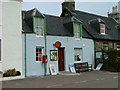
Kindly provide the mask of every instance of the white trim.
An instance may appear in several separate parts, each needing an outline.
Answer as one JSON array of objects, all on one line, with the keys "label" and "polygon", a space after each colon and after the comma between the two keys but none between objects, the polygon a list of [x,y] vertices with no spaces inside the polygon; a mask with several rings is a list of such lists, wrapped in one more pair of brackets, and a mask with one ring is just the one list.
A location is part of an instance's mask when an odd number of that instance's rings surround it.
[{"label": "white trim", "polygon": [[75,40],[82,40],[80,38],[76,38],[75,36]]},{"label": "white trim", "polygon": [[41,38],[45,37],[44,36],[44,34],[42,35],[37,35],[36,33],[36,37]]},{"label": "white trim", "polygon": [[36,63],[42,63],[42,61],[36,61]]},{"label": "white trim", "polygon": [[0,81],[4,81],[13,80],[24,79],[26,77],[24,76],[14,76],[12,77],[6,77],[0,78]]},{"label": "white trim", "polygon": [[104,33],[99,33],[102,35],[107,35]]},{"label": "white trim", "polygon": [[[106,33],[106,28],[105,24],[101,23],[100,24],[100,34],[105,35]],[[104,30],[104,32],[101,31]],[[103,28],[103,26],[104,26],[104,27]]]}]

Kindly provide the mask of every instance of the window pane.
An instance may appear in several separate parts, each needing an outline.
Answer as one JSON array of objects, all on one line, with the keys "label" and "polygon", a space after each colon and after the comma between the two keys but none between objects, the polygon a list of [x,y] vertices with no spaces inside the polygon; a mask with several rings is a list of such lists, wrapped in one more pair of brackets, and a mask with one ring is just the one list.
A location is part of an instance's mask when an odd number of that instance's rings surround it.
[{"label": "window pane", "polygon": [[105,25],[104,24],[100,24],[100,27],[104,29],[105,27]]},{"label": "window pane", "polygon": [[74,26],[74,34],[75,38],[80,38],[80,25],[75,23]]},{"label": "window pane", "polygon": [[74,52],[74,60],[77,61],[81,61],[82,57],[82,49],[80,48],[76,49],[75,47]]},{"label": "window pane", "polygon": [[37,35],[43,36],[44,28],[44,19],[43,18],[35,17],[34,20],[34,28]]},{"label": "window pane", "polygon": [[101,34],[105,34],[105,24],[100,24],[100,32]]},{"label": "window pane", "polygon": [[118,43],[117,48],[117,50],[120,50],[120,45]]},{"label": "window pane", "polygon": [[36,57],[36,61],[38,61],[38,57]]},{"label": "window pane", "polygon": [[36,52],[38,52],[38,48],[36,48]]},{"label": "window pane", "polygon": [[36,47],[36,61],[41,61],[42,59],[43,52],[43,48],[39,47]]},{"label": "window pane", "polygon": [[42,49],[40,47],[39,52],[42,52]]}]

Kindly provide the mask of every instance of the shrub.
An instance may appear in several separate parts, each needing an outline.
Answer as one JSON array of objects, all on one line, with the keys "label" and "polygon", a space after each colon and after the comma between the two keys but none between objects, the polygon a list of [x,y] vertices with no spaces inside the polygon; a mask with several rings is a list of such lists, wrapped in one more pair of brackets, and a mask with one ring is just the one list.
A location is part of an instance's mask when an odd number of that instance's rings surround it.
[{"label": "shrub", "polygon": [[107,50],[109,51],[104,51],[108,56],[108,58],[106,59],[104,59],[103,70],[113,71],[116,72],[120,72],[120,60],[119,59],[120,55],[120,51],[119,51],[112,49]]},{"label": "shrub", "polygon": [[15,67],[14,69],[10,69],[4,72],[6,73],[3,73],[3,77],[16,76],[20,75],[22,74],[18,71],[16,71]]},{"label": "shrub", "polygon": [[21,75],[20,71],[15,72],[18,74],[16,75]]}]

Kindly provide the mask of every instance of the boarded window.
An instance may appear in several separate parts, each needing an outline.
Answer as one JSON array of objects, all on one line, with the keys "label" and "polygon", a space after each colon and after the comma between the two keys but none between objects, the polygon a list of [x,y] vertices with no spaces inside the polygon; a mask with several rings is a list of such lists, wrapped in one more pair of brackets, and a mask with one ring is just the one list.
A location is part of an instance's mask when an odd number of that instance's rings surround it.
[{"label": "boarded window", "polygon": [[44,19],[39,17],[34,17],[34,30],[38,37],[39,36],[43,36],[44,34]]}]

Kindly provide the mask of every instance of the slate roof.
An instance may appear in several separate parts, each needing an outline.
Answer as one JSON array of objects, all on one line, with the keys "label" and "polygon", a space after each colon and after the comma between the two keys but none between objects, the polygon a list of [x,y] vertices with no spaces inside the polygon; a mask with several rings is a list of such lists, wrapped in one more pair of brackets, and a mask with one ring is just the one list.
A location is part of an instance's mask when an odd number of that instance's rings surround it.
[{"label": "slate roof", "polygon": [[[77,11],[77,10],[73,12],[75,17],[81,21],[82,23],[83,21],[83,25],[85,29],[85,31],[86,29],[88,33],[93,36],[94,39],[110,40],[120,40],[120,26],[114,19],[102,16],[97,15],[84,12],[80,11]],[[95,23],[96,21],[96,23],[100,22],[104,22],[106,24],[107,28],[107,30],[106,35],[101,35],[99,31],[99,28],[96,28]],[[91,23],[91,22],[94,22],[93,27]]]},{"label": "slate roof", "polygon": [[[67,36],[72,37],[73,35],[73,26],[71,22],[76,21],[74,22],[79,22],[83,24],[83,37],[88,38],[96,39],[109,40],[116,40],[116,41],[120,40],[120,26],[114,19],[102,16],[97,15],[84,12],[80,11],[72,11],[72,12],[69,10],[68,9],[64,10],[62,14],[61,13],[61,17],[49,15],[47,15],[40,13],[37,9],[33,9],[29,11],[23,11],[23,32],[26,33],[34,33],[33,28],[33,24],[32,17],[35,16],[39,16],[44,18],[45,16],[46,20],[46,31],[47,35],[60,36]],[[101,35],[99,31],[99,27],[98,29],[97,23],[99,23],[100,22],[104,22],[106,24],[107,28],[107,30],[106,35]],[[64,13],[66,13],[66,12],[70,14],[68,17],[64,17]]]},{"label": "slate roof", "polygon": [[[33,28],[33,24],[32,17],[35,16],[40,16],[40,15],[45,17],[46,21],[46,33],[47,35],[58,36],[67,36],[72,37],[73,35],[73,31],[70,29],[73,29],[73,27],[74,26],[70,25],[66,27],[66,26],[65,24],[73,22],[73,21],[82,23],[82,22],[74,17],[69,18],[63,17],[54,16],[50,15],[46,15],[41,13],[36,9],[33,9],[29,11],[25,11],[21,12],[23,13],[22,17],[23,16],[22,20],[23,18],[22,23],[23,33],[34,33]],[[83,30],[83,37],[90,38],[92,38],[91,35],[84,30],[84,27]],[[35,13],[36,12],[38,13]],[[69,21],[66,21],[67,20]]]}]

